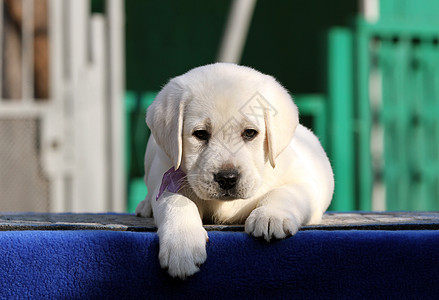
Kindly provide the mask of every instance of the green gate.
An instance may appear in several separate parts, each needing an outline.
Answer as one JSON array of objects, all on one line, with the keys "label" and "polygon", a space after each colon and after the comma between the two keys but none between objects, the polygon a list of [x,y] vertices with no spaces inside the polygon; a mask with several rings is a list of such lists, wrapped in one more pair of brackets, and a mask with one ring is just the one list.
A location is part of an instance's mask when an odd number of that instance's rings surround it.
[{"label": "green gate", "polygon": [[381,196],[385,198],[385,210],[439,210],[439,21],[439,1],[388,0],[380,2],[380,20],[373,24],[360,19],[353,32],[355,37],[356,73],[356,122],[358,126],[358,189],[359,209],[370,210],[372,201]]}]

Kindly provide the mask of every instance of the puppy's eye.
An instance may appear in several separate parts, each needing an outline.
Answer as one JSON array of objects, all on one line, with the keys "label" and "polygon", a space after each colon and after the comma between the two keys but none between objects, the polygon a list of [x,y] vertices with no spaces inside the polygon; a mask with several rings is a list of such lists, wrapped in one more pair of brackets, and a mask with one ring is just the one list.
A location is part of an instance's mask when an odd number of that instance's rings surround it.
[{"label": "puppy's eye", "polygon": [[245,129],[242,134],[242,136],[244,139],[249,141],[252,140],[258,135],[258,131],[254,129]]},{"label": "puppy's eye", "polygon": [[210,133],[208,131],[204,130],[197,130],[195,131],[194,131],[192,135],[198,139],[204,141],[205,141],[209,140],[210,136]]}]

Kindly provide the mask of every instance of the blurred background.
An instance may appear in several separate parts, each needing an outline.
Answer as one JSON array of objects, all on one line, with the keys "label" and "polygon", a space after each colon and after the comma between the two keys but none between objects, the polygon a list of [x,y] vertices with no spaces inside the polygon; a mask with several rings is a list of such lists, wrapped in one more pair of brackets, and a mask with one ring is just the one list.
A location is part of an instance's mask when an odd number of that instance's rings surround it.
[{"label": "blurred background", "polygon": [[310,0],[306,1],[230,0],[197,1],[143,0],[0,0],[0,211],[71,212],[132,212],[147,192],[143,182],[143,156],[149,133],[144,121],[146,109],[162,86],[171,78],[198,66],[219,61],[240,63],[274,76],[290,91],[299,107],[301,122],[314,130],[328,153],[335,172],[336,188],[331,210],[439,210],[439,0]]}]

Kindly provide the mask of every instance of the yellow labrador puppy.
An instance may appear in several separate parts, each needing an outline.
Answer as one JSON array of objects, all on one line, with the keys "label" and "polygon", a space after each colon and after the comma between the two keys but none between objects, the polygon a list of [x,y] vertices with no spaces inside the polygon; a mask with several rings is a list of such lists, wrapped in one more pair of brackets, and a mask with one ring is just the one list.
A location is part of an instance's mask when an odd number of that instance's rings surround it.
[{"label": "yellow labrador puppy", "polygon": [[245,232],[267,240],[284,238],[295,234],[302,225],[320,222],[322,215],[328,207],[332,198],[334,183],[332,169],[324,151],[315,135],[299,123],[297,108],[289,94],[274,78],[247,67],[224,63],[217,63],[196,68],[171,80],[159,93],[147,112],[146,120],[152,134],[147,147],[145,159],[145,180],[149,193],[136,209],[136,215],[147,217],[154,216],[157,227],[160,244],[159,258],[161,266],[168,269],[170,276],[184,278],[195,273],[206,259],[206,243],[208,237],[202,223],[236,224],[245,222]]}]

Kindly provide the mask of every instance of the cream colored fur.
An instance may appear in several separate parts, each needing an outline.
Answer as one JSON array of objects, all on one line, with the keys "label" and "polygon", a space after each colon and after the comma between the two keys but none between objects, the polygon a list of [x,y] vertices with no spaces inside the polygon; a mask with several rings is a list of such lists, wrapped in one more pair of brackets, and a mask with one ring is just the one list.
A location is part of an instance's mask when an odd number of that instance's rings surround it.
[{"label": "cream colored fur", "polygon": [[[250,68],[231,64],[219,63],[196,68],[173,79],[162,89],[147,113],[147,123],[152,133],[145,155],[145,180],[149,193],[136,209],[138,215],[146,217],[154,216],[160,241],[159,259],[162,267],[167,268],[170,276],[184,278],[195,273],[206,259],[206,242],[208,237],[202,223],[245,224],[246,233],[268,240],[284,238],[295,234],[302,225],[320,222],[322,215],[328,207],[332,198],[334,185],[332,169],[325,153],[318,140],[312,132],[299,124],[297,108],[287,91],[272,77]],[[164,173],[171,167],[184,171],[187,176],[179,193],[165,192],[156,202],[156,198]],[[225,170],[240,174],[233,189],[225,190],[215,180],[215,175]],[[201,140],[193,135],[198,129],[210,133],[209,140]],[[247,138],[248,130],[258,133],[251,139]]]}]

